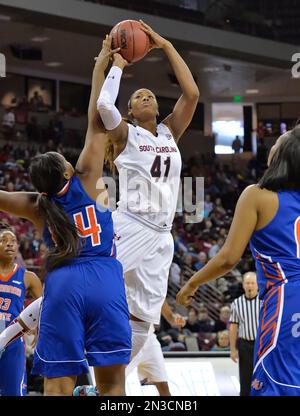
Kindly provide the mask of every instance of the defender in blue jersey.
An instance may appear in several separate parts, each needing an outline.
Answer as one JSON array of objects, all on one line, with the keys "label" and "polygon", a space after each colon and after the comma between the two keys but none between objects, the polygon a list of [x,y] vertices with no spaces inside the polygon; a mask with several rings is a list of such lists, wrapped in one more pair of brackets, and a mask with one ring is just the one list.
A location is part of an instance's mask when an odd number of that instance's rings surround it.
[{"label": "defender in blue jersey", "polygon": [[257,396],[269,396],[291,395],[300,396],[300,358],[299,354],[300,320],[300,166],[300,124],[281,136],[271,150],[268,162],[269,166],[259,183],[245,189],[239,199],[232,224],[226,242],[218,254],[202,269],[193,276],[177,295],[177,302],[186,305],[191,303],[192,297],[199,285],[225,274],[239,261],[249,241],[256,265],[259,289],[259,295],[263,302],[260,314],[258,333],[255,346],[254,369],[251,394]]},{"label": "defender in blue jersey", "polygon": [[[16,236],[11,228],[6,224],[0,222],[0,330],[9,326],[13,322],[23,309],[25,294],[27,290],[31,292],[34,298],[40,297],[42,293],[42,286],[40,280],[34,273],[26,271],[15,262],[18,250],[18,245]],[[27,391],[26,372],[26,365],[25,344],[22,338],[18,338],[15,342],[7,346],[0,358],[0,396],[21,396],[26,395]]]},{"label": "defender in blue jersey", "polygon": [[49,248],[46,264],[46,274],[39,326],[39,335],[34,360],[33,373],[45,376],[44,395],[72,395],[77,375],[88,372],[88,364],[94,368],[97,387],[102,395],[125,395],[125,367],[129,363],[131,352],[131,331],[121,263],[115,258],[114,235],[111,213],[104,205],[95,203],[100,197],[103,202],[108,200],[105,187],[101,182],[105,149],[107,138],[100,122],[96,106],[96,99],[104,79],[104,71],[113,52],[110,49],[111,39],[107,37],[95,65],[88,116],[88,128],[84,147],[76,165],[76,171],[61,154],[50,152],[35,157],[30,166],[30,175],[32,182],[39,193],[17,193],[0,192],[0,209],[30,220],[34,223],[35,227],[43,232]]}]

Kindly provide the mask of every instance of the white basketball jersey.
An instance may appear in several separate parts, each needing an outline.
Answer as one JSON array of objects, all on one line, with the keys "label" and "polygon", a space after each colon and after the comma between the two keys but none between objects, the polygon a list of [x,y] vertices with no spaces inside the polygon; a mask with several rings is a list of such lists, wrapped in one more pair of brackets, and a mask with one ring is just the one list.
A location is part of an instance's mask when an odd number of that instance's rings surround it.
[{"label": "white basketball jersey", "polygon": [[127,144],[124,150],[114,161],[119,173],[120,199],[117,210],[129,213],[144,221],[152,224],[159,228],[170,229],[173,221],[176,210],[180,182],[181,164],[181,155],[174,139],[168,127],[161,122],[157,127],[157,137],[147,130],[139,126],[128,125],[128,137]]}]

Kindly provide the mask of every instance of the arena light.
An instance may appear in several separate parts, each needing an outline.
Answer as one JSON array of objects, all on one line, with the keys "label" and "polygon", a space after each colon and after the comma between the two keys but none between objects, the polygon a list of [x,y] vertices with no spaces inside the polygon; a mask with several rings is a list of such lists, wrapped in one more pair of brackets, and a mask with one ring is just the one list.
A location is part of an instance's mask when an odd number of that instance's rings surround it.
[{"label": "arena light", "polygon": [[203,70],[201,71],[211,73],[215,72],[219,72],[220,71],[220,67],[205,67],[201,69]]},{"label": "arena light", "polygon": [[258,94],[259,92],[259,90],[257,89],[248,89],[244,92],[246,92],[246,94]]},{"label": "arena light", "polygon": [[239,103],[243,100],[242,99],[241,95],[236,95],[234,96],[233,97],[233,102]]},{"label": "arena light", "polygon": [[7,21],[5,22],[11,21],[11,17],[7,15],[4,15],[0,14],[0,21]]},{"label": "arena light", "polygon": [[145,57],[145,61],[153,63],[156,62],[162,61],[164,59],[161,57],[154,56],[150,56],[146,58]]},{"label": "arena light", "polygon": [[50,67],[58,67],[64,65],[60,62],[48,62],[44,64],[47,66]]},{"label": "arena light", "polygon": [[50,38],[46,36],[34,36],[36,37],[32,37],[31,40],[31,41],[39,43],[45,42],[49,40],[50,40]]}]

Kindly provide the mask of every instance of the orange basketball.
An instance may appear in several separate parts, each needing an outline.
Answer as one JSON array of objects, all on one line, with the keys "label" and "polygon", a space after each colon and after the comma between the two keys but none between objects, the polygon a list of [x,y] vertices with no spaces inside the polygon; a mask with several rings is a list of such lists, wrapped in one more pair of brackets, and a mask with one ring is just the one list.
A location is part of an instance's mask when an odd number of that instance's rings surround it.
[{"label": "orange basketball", "polygon": [[140,60],[148,53],[150,44],[150,40],[148,35],[141,29],[141,23],[135,20],[124,20],[115,25],[111,31],[112,41],[112,49],[121,48],[119,53],[129,62],[136,62]]}]

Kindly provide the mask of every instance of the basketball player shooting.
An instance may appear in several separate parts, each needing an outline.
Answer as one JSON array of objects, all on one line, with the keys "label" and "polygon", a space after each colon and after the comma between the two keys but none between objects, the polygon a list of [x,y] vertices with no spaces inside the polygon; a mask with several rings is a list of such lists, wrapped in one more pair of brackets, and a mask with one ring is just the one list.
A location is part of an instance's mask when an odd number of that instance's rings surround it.
[{"label": "basketball player shooting", "polygon": [[150,38],[150,49],[161,48],[168,58],[183,92],[171,113],[158,125],[159,107],[154,93],[146,88],[139,89],[131,95],[128,106],[128,116],[132,124],[124,120],[115,105],[123,72],[128,63],[118,52],[113,55],[113,64],[100,92],[97,102],[97,107],[109,138],[106,155],[111,166],[115,165],[119,171],[120,191],[120,199],[117,210],[113,214],[118,258],[121,262],[125,273],[126,293],[131,316],[132,338],[132,350],[131,361],[126,371],[127,375],[138,363],[138,355],[151,333],[150,328],[151,324],[159,324],[161,311],[167,293],[168,275],[173,256],[174,244],[171,233],[172,223],[176,210],[181,168],[181,158],[177,143],[190,123],[198,101],[199,93],[197,86],[189,69],[170,41],[166,40],[141,21],[141,28]]}]

